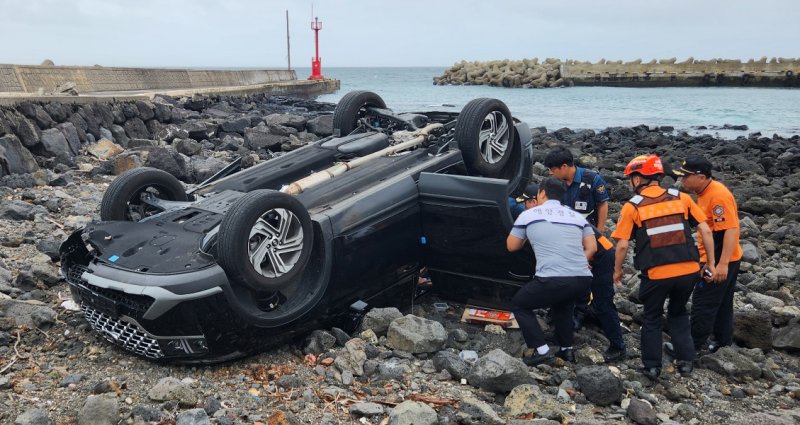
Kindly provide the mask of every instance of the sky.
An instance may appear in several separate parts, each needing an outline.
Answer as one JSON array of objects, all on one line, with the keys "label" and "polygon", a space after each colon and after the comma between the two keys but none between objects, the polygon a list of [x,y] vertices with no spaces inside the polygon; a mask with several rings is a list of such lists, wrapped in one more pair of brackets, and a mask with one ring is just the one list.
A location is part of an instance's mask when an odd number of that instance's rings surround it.
[{"label": "sky", "polygon": [[[800,25],[800,0],[548,0],[318,0],[313,2],[314,14],[321,20],[320,47],[323,67],[448,66],[461,60],[521,59],[550,57],[596,61],[600,59],[623,60],[663,58],[744,59],[765,57],[800,57]],[[288,9],[292,68],[309,67],[315,48],[311,29],[312,1],[299,0],[0,0],[0,63],[37,64],[49,58],[59,65],[86,65],[156,67],[231,67],[286,68],[286,14]]]}]

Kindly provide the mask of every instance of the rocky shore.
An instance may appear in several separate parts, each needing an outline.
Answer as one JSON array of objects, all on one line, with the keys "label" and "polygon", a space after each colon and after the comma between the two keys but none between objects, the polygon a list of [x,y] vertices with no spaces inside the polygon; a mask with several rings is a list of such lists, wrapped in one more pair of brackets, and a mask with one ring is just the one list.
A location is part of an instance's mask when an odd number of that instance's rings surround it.
[{"label": "rocky shore", "polygon": [[[538,177],[547,172],[541,163],[549,147],[566,145],[584,165],[599,169],[608,181],[613,219],[630,194],[621,180],[624,164],[635,154],[655,152],[674,164],[690,153],[707,154],[715,165],[715,176],[731,188],[739,201],[745,255],[736,296],[736,345],[702,357],[692,378],[681,378],[670,365],[654,384],[638,373],[641,306],[637,298],[637,281],[628,262],[628,278],[615,297],[625,329],[630,358],[612,365],[603,365],[601,353],[608,343],[592,323],[577,333],[577,363],[530,368],[521,363],[522,341],[519,331],[459,323],[463,306],[427,295],[419,299],[413,310],[375,309],[366,316],[359,331],[349,335],[338,329],[319,329],[302,341],[235,362],[205,367],[185,367],[145,361],[114,347],[92,331],[70,300],[68,287],[58,274],[58,244],[70,232],[96,217],[100,197],[116,173],[144,164],[165,169],[190,184],[201,180],[239,154],[252,164],[331,133],[331,105],[285,98],[247,97],[160,99],[150,102],[81,106],[25,104],[0,110],[0,417],[0,423],[19,424],[336,424],[340,423],[445,424],[671,423],[790,424],[800,420],[800,279],[800,137],[784,138],[753,133],[731,141],[692,135],[666,127],[609,128],[602,131],[534,128]],[[446,312],[432,307],[438,301],[449,302]]]}]

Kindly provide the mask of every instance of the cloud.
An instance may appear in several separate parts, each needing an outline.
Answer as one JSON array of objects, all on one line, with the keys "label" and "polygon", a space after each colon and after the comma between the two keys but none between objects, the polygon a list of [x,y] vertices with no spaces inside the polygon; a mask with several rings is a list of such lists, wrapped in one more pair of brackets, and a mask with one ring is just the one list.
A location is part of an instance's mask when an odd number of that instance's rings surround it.
[{"label": "cloud", "polygon": [[[679,57],[713,58],[720,57],[744,59],[763,56],[791,56],[795,52],[796,24],[800,2],[764,0],[757,3],[741,0],[674,0],[666,2],[579,0],[564,1],[500,0],[408,0],[401,2],[366,0],[319,0],[314,3],[315,12],[324,23],[319,42],[324,66],[400,66],[449,65],[460,60],[516,59],[530,57],[554,57],[586,60]],[[5,43],[0,55],[1,63],[38,63],[49,57],[59,64],[145,66],[282,67],[286,65],[285,10],[289,11],[293,66],[309,66],[313,50],[313,33],[310,29],[311,2],[284,0],[142,0],[136,1],[110,0],[0,0],[0,35]]]}]

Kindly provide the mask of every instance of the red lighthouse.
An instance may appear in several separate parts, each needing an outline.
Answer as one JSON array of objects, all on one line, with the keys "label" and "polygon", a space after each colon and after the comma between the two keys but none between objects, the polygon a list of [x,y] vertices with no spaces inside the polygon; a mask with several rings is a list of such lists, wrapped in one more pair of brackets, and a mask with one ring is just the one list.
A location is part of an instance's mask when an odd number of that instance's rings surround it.
[{"label": "red lighthouse", "polygon": [[324,77],[321,72],[321,60],[319,56],[319,49],[318,34],[321,29],[322,23],[315,16],[315,20],[311,22],[311,28],[315,33],[315,50],[316,56],[312,60],[312,71],[311,76],[307,79],[312,80],[324,80]]}]

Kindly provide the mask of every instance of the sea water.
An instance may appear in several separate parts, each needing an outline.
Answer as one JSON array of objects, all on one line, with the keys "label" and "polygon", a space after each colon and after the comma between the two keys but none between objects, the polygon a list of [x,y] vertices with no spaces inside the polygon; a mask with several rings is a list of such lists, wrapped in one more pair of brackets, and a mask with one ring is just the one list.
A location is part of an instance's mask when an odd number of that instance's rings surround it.
[{"label": "sea water", "polygon": [[[378,93],[391,109],[403,112],[437,110],[458,112],[471,99],[482,97],[496,98],[505,102],[515,116],[525,121],[532,127],[544,126],[549,130],[563,128],[600,130],[608,127],[621,126],[627,127],[643,124],[650,126],[671,126],[678,130],[687,130],[690,134],[711,133],[727,139],[759,131],[765,136],[776,134],[786,137],[800,134],[800,89],[733,87],[621,88],[609,87],[571,87],[540,89],[506,88],[483,86],[437,86],[432,84],[432,78],[442,74],[446,68],[323,68],[323,74],[327,77],[341,80],[341,91],[321,96],[317,100],[335,103],[346,93],[352,90],[369,90]],[[749,126],[747,131],[720,130],[725,124]],[[307,78],[309,69],[297,69],[298,78]],[[709,128],[700,131],[701,125]]]}]

